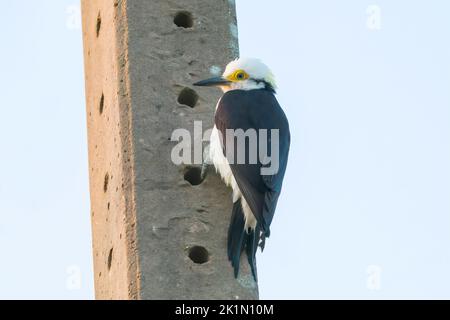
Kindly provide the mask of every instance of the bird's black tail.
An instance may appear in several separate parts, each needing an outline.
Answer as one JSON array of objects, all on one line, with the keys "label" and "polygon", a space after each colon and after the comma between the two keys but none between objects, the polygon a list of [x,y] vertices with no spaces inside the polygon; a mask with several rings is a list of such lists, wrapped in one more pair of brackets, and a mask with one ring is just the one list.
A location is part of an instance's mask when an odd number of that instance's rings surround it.
[{"label": "bird's black tail", "polygon": [[245,220],[240,199],[234,203],[228,233],[228,257],[234,269],[234,274],[237,278],[239,270],[241,254],[245,249],[254,279],[257,280],[256,265],[256,257],[255,259],[256,252],[260,239],[261,230],[258,222],[255,230],[245,230]]}]

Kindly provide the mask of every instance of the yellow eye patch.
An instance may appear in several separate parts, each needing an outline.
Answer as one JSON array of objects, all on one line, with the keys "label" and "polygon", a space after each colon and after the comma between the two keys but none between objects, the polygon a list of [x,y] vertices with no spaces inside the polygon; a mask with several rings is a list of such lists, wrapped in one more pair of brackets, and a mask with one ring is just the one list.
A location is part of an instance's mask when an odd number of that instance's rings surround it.
[{"label": "yellow eye patch", "polygon": [[227,79],[234,82],[241,81],[249,79],[249,75],[243,70],[238,70],[231,74],[232,75],[227,76]]}]

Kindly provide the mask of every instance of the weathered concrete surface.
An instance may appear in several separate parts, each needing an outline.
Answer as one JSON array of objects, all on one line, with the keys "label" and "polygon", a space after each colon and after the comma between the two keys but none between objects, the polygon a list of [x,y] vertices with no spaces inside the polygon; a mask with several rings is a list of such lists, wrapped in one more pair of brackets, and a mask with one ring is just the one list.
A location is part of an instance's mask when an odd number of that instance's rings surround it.
[{"label": "weathered concrete surface", "polygon": [[96,297],[100,299],[108,298],[115,299],[134,299],[139,297],[139,276],[137,259],[135,226],[136,214],[134,203],[135,189],[133,172],[131,122],[131,108],[128,91],[129,82],[126,63],[126,33],[125,4],[106,0],[100,1],[82,1],[87,111],[91,206]]},{"label": "weathered concrete surface", "polygon": [[[179,103],[179,94],[186,87],[193,89],[192,83],[210,75],[238,55],[236,22],[234,0],[175,0],[167,1],[129,0],[83,0],[82,4],[85,51],[86,84],[91,178],[91,192],[96,294],[97,298],[143,299],[254,299],[258,297],[257,286],[251,276],[246,257],[242,257],[240,277],[236,280],[227,258],[226,247],[227,230],[231,211],[231,193],[215,174],[211,174],[201,184],[193,186],[183,178],[187,167],[174,165],[170,159],[171,151],[176,142],[169,139],[174,129],[185,128],[193,132],[193,122],[202,120],[204,129],[212,127],[214,106],[221,93],[210,88],[197,90],[199,99],[180,99],[186,103],[195,104],[194,108]],[[190,248],[195,246],[205,247],[209,255],[208,262],[201,264],[194,263],[189,256]],[[192,16],[192,27],[185,28],[175,25],[174,18],[180,11]],[[182,25],[191,26],[185,15],[175,21]],[[103,111],[99,111],[102,92],[104,96]],[[108,173],[109,178],[105,189],[105,177]],[[100,14],[101,26],[97,26]]]}]

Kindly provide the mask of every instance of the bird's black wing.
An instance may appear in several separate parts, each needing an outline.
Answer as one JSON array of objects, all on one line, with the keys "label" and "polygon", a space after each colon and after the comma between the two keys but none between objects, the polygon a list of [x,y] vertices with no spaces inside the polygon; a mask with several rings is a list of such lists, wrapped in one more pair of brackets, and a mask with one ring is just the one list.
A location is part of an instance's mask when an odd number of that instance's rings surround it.
[{"label": "bird's black wing", "polygon": [[[290,141],[290,135],[288,121],[283,111],[279,105],[273,93],[266,89],[248,90],[233,90],[224,94],[218,105],[215,116],[215,124],[222,136],[222,145],[224,154],[229,161],[232,172],[241,191],[261,227],[265,236],[269,236],[270,232],[269,228],[273,217],[286,168]],[[236,136],[232,137],[234,141],[234,150],[230,150],[230,145],[227,141],[227,129],[241,129],[245,131],[255,129],[258,133],[260,129],[267,129],[269,139],[273,138],[270,129],[279,129],[279,166],[277,171],[272,174],[266,175],[261,175],[261,168],[271,166],[263,163],[258,155],[256,163],[249,163],[250,148],[247,140],[245,144],[245,150],[237,150],[238,145]],[[245,152],[245,164],[237,163],[237,152]],[[272,151],[270,142],[267,142],[269,157]],[[258,135],[257,149],[259,155],[259,139],[262,137]],[[232,154],[233,158],[229,159]]]}]

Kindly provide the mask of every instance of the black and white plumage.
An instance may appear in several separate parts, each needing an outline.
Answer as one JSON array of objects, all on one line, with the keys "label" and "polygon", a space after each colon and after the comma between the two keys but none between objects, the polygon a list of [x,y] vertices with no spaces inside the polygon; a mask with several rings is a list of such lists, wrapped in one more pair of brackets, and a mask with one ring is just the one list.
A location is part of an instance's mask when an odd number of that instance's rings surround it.
[{"label": "black and white plumage", "polygon": [[[237,278],[241,253],[246,251],[253,275],[256,281],[256,264],[255,255],[258,246],[264,248],[265,240],[270,234],[270,227],[275,211],[287,164],[290,141],[290,135],[288,121],[275,96],[275,85],[273,76],[269,69],[257,59],[237,59],[228,65],[222,77],[201,81],[195,85],[213,85],[220,86],[225,92],[217,104],[214,120],[215,125],[210,138],[209,161],[213,163],[227,185],[231,186],[233,190],[233,209],[228,234],[228,257],[234,269],[234,273]],[[268,155],[272,155],[270,139],[272,139],[271,130],[278,129],[278,170],[270,175],[261,174],[261,169],[271,164],[263,163],[258,156],[256,163],[249,163],[250,148],[248,142],[244,146],[244,150],[238,150],[237,138],[232,135],[234,150],[229,150],[230,146],[227,133],[230,129],[255,130],[259,132],[262,128],[267,130],[267,139]],[[235,160],[238,152],[245,154],[246,163],[240,163]],[[259,140],[265,137],[257,135],[257,149],[259,149]]]}]

